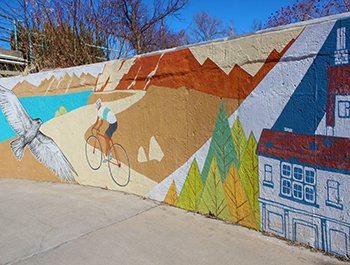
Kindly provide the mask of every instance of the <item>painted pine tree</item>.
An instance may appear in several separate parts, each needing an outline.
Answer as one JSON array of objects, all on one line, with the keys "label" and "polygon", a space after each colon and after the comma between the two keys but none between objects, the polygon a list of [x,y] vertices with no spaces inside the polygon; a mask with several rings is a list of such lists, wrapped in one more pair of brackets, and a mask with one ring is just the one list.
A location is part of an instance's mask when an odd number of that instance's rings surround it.
[{"label": "painted pine tree", "polygon": [[174,179],[165,198],[164,201],[165,202],[171,205],[175,205],[178,199],[178,196],[176,188],[175,182]]},{"label": "painted pine tree", "polygon": [[238,115],[237,117],[234,124],[233,125],[231,131],[235,148],[239,164],[241,163],[245,149],[247,143],[247,139],[242,126]]},{"label": "painted pine tree", "polygon": [[254,215],[243,186],[237,170],[234,163],[232,163],[225,180],[224,184],[224,188],[227,200],[228,205],[231,215],[233,222],[258,230],[258,227]]},{"label": "painted pine tree", "polygon": [[215,155],[214,154],[212,161],[207,177],[207,179],[201,198],[200,203],[199,201],[198,211],[207,214],[212,215],[221,219],[231,220],[231,216],[229,211],[222,181]]},{"label": "painted pine tree", "polygon": [[203,190],[203,183],[201,177],[196,160],[195,158],[190,169],[186,180],[181,191],[180,195],[176,204],[179,207],[187,210],[196,211],[198,206],[199,200]]},{"label": "painted pine tree", "polygon": [[259,179],[258,162],[258,158],[256,154],[257,143],[253,133],[251,132],[247,143],[245,152],[238,172],[244,187],[246,193],[256,221],[259,231],[260,229],[260,209],[258,200],[259,194]]},{"label": "painted pine tree", "polygon": [[205,185],[207,178],[212,162],[214,155],[216,156],[218,166],[220,173],[221,178],[223,183],[230,167],[232,163],[235,163],[236,167],[238,166],[238,162],[234,144],[226,113],[223,102],[222,101],[220,108],[214,131],[206,160],[201,174],[203,183]]}]

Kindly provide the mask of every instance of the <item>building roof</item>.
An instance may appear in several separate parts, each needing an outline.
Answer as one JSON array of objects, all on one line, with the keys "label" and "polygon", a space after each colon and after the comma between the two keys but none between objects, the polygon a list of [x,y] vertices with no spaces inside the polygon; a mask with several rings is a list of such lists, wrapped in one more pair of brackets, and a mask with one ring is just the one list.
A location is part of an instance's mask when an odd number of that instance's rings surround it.
[{"label": "building roof", "polygon": [[341,173],[350,174],[350,138],[333,137],[318,135],[305,135],[264,129],[261,135],[257,148],[256,153],[261,156],[264,156],[300,164],[304,164],[313,167],[330,171],[343,172]]}]

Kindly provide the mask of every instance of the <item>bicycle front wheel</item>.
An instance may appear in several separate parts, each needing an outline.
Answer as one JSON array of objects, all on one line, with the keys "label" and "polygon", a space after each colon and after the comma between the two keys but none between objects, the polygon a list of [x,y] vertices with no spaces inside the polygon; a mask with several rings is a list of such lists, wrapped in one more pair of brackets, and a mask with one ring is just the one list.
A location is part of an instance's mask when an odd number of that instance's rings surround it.
[{"label": "bicycle front wheel", "polygon": [[86,158],[89,165],[93,170],[95,170],[99,169],[102,163],[102,154],[101,150],[102,150],[100,142],[96,136],[92,135],[88,137],[88,138],[86,141],[85,150]]},{"label": "bicycle front wheel", "polygon": [[117,185],[122,187],[126,186],[129,182],[130,178],[130,169],[129,160],[126,152],[123,147],[119,144],[113,144],[113,145],[110,149],[108,157],[108,165],[111,176],[113,180]]}]

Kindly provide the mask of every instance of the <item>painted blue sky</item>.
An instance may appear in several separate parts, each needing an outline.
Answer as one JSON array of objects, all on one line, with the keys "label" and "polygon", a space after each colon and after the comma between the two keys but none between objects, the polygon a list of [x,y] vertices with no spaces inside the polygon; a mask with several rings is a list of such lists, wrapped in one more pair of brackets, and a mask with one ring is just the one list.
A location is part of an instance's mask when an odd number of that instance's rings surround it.
[{"label": "painted blue sky", "polygon": [[192,20],[192,17],[197,11],[206,10],[213,16],[215,16],[223,20],[225,24],[232,20],[239,34],[243,32],[250,32],[249,27],[253,22],[254,19],[262,21],[264,25],[270,15],[281,8],[293,4],[297,0],[270,0],[266,1],[258,0],[189,0],[190,5],[187,9],[183,11],[183,17],[184,21],[180,22],[172,18],[169,22],[170,26],[175,29],[185,29],[189,27]]}]

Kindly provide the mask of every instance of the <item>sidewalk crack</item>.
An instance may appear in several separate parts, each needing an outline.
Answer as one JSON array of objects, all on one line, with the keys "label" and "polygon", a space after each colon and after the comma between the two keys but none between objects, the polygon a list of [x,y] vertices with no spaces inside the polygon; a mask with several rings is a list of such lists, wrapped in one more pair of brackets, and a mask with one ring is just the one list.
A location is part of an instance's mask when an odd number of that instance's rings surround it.
[{"label": "sidewalk crack", "polygon": [[38,252],[32,254],[28,256],[14,261],[10,261],[5,263],[2,264],[4,265],[11,265],[11,264],[19,262],[24,261],[33,257],[39,255],[46,253],[59,248],[76,240],[84,237],[101,230],[110,227],[114,225],[131,219],[156,208],[160,206],[160,204],[156,204],[156,205],[150,207],[142,211],[138,212],[134,214],[105,225],[97,228],[93,230],[80,235],[58,244],[42,250]]}]

